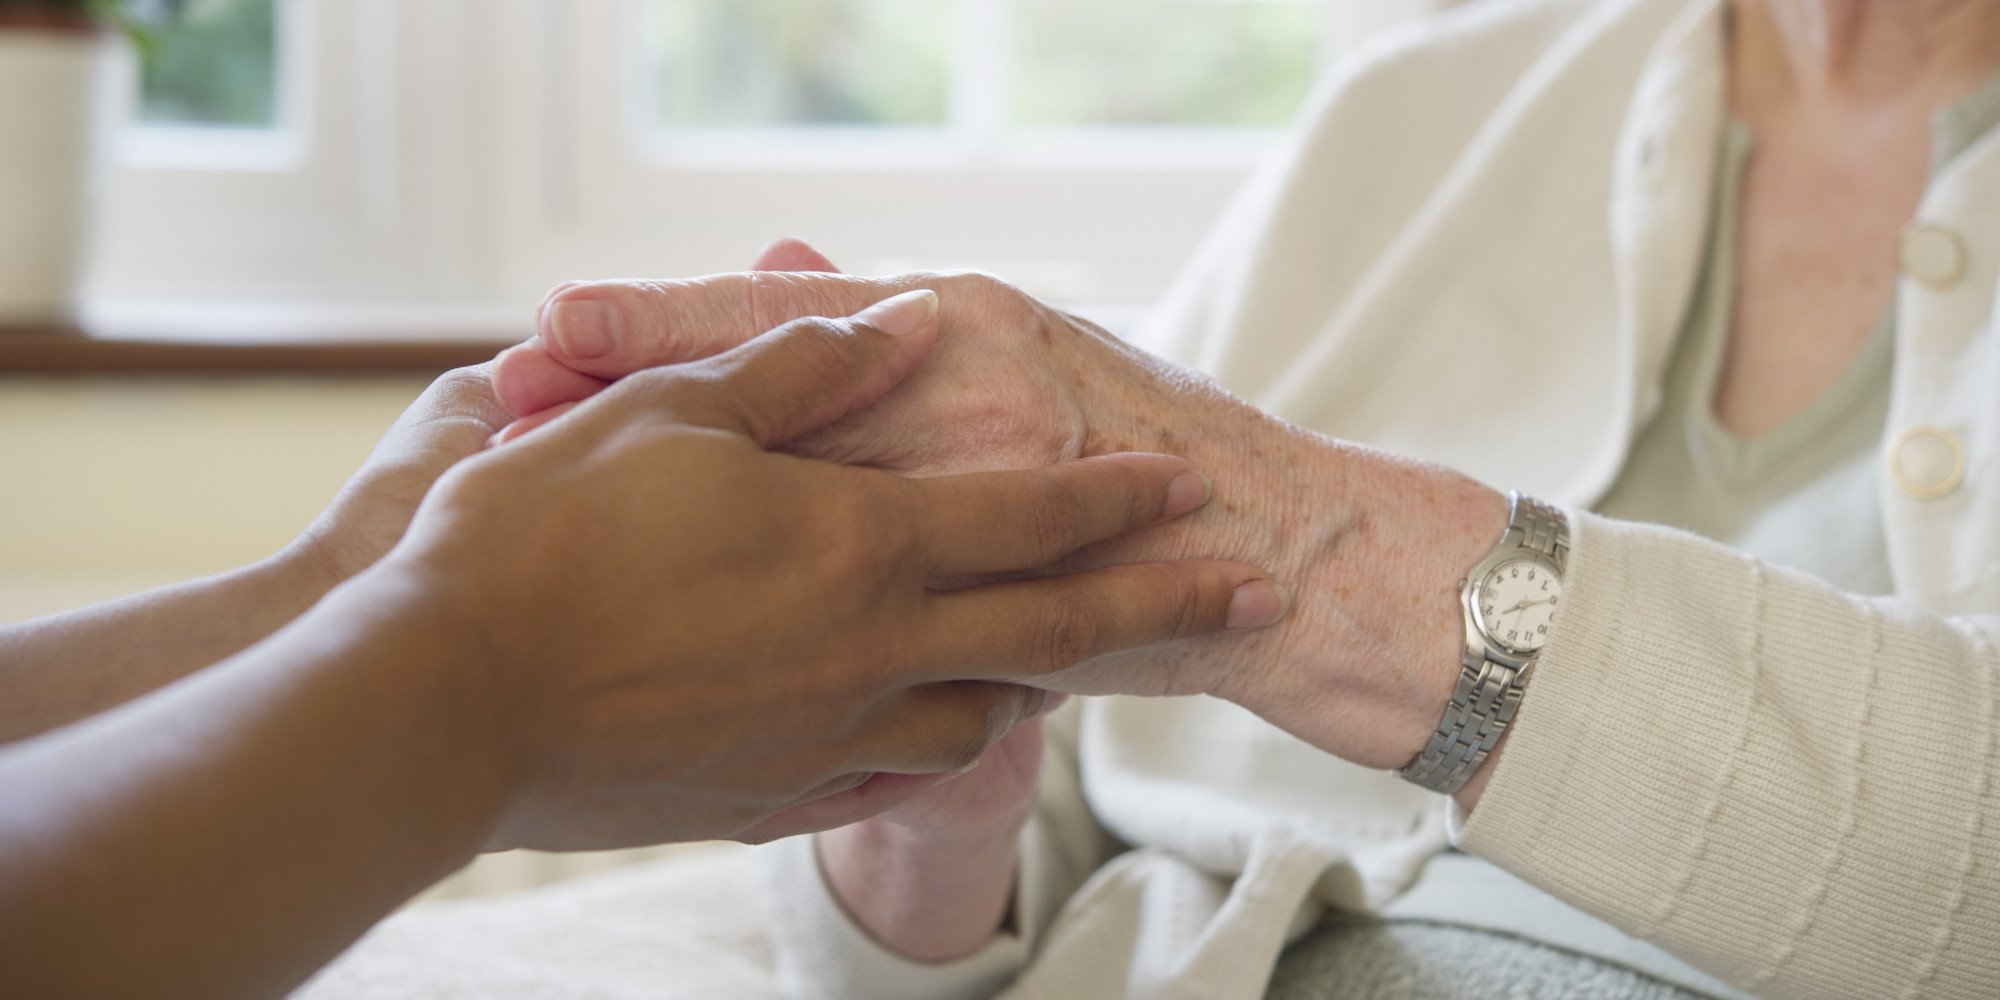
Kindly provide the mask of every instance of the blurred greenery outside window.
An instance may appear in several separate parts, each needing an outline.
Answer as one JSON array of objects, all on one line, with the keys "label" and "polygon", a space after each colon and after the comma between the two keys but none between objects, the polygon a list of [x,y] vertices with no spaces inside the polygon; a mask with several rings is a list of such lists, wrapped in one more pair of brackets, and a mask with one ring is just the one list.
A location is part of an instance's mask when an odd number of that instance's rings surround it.
[{"label": "blurred greenery outside window", "polygon": [[[645,119],[655,130],[826,127],[948,128],[969,112],[1003,128],[1038,129],[1150,127],[1268,129],[1284,125],[1308,90],[1317,68],[1321,0],[641,0]],[[136,0],[137,19],[152,26],[143,59],[140,122],[155,125],[258,129],[279,123],[278,0]],[[972,67],[959,57],[971,48],[985,55]]]},{"label": "blurred greenery outside window", "polygon": [[[653,129],[765,129],[791,126],[940,127],[951,125],[968,92],[992,106],[972,110],[1005,128],[1035,129],[1152,127],[1270,129],[1289,121],[1317,71],[1323,0],[644,0],[642,79]],[[956,60],[970,46],[992,58]]]},{"label": "blurred greenery outside window", "polygon": [[278,125],[278,93],[277,0],[150,0],[135,4],[134,17],[147,28],[147,42],[142,46],[141,91],[137,119],[148,125],[270,129]]},{"label": "blurred greenery outside window", "polygon": [[668,127],[768,127],[867,124],[913,126],[942,125],[947,120],[953,4],[944,0],[650,0],[646,33],[657,122]]}]

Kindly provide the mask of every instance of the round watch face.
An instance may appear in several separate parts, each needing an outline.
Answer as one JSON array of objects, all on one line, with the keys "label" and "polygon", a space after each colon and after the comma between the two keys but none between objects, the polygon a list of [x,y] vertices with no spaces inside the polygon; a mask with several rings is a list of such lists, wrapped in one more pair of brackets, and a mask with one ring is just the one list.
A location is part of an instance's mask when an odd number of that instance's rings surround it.
[{"label": "round watch face", "polygon": [[1524,556],[1500,563],[1476,582],[1474,595],[1478,621],[1488,639],[1516,653],[1536,652],[1544,645],[1556,615],[1562,592],[1562,582],[1547,564],[1534,558]]}]

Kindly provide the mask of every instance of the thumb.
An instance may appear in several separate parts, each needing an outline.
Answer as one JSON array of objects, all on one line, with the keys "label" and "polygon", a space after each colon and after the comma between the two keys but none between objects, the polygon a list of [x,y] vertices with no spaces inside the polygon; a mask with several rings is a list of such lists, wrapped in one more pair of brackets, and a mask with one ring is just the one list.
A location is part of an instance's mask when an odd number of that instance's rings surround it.
[{"label": "thumb", "polygon": [[840,269],[826,257],[804,240],[792,237],[786,237],[773,242],[765,247],[758,255],[752,269],[759,271],[840,273]]},{"label": "thumb", "polygon": [[737,348],[701,362],[653,370],[630,379],[654,386],[662,409],[687,422],[743,433],[767,449],[832,423],[879,400],[911,373],[936,340],[939,300],[933,291],[921,288],[883,300],[845,320],[806,318],[785,324]]}]

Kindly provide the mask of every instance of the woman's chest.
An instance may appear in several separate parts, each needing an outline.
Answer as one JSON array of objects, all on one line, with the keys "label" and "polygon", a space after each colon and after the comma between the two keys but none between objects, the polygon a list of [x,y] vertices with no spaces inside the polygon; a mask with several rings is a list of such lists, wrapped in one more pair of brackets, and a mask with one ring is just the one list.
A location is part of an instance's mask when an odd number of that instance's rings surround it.
[{"label": "woman's chest", "polygon": [[1727,345],[1714,400],[1716,416],[1727,429],[1744,438],[1758,437],[1802,411],[1840,379],[1868,341],[1895,292],[1901,235],[1916,209],[1926,182],[1925,139],[1895,144],[1872,158],[1844,155],[1780,132],[1760,136],[1742,177],[1735,250],[1736,271]]}]

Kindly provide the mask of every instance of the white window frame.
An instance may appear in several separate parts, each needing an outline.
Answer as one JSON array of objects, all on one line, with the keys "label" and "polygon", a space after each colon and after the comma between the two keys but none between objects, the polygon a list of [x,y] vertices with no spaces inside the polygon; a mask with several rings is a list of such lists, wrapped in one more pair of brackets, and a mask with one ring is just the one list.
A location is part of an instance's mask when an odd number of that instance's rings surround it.
[{"label": "white window frame", "polygon": [[[492,316],[513,319],[551,283],[578,276],[678,275],[742,268],[760,243],[780,235],[807,235],[856,272],[957,265],[993,269],[1057,300],[1140,304],[1155,296],[1274,134],[1130,130],[1108,143],[1102,131],[999,136],[992,95],[958,88],[960,128],[948,136],[681,132],[665,140],[643,125],[633,0],[281,0],[280,131],[270,137],[146,126],[128,130],[109,191],[92,303],[95,313],[133,322],[177,314],[214,317],[218,300],[265,326],[274,308],[318,315]],[[1321,44],[1329,49],[1446,0],[1327,0]],[[961,61],[996,61],[1003,0],[941,0],[988,24],[959,49]],[[1005,69],[986,65],[971,76],[994,87]]]}]

